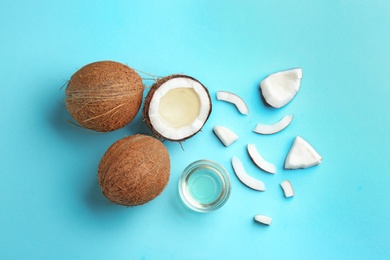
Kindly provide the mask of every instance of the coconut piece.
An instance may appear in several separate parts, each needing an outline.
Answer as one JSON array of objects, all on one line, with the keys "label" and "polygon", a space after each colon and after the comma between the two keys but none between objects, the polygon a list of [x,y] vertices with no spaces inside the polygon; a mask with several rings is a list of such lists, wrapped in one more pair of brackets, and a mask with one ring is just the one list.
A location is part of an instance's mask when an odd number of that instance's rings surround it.
[{"label": "coconut piece", "polygon": [[245,185],[252,189],[260,191],[266,191],[265,186],[263,182],[254,178],[247,174],[244,168],[242,163],[237,157],[233,156],[232,159],[232,165],[235,173],[239,180]]},{"label": "coconut piece", "polygon": [[309,143],[299,136],[297,136],[294,141],[286,158],[284,168],[287,169],[293,169],[306,168],[311,167],[317,165],[322,162],[322,157],[318,153]]},{"label": "coconut piece", "polygon": [[238,138],[238,137],[236,134],[226,127],[220,126],[215,126],[213,129],[213,130],[215,134],[218,138],[226,147],[230,145],[235,142]]},{"label": "coconut piece", "polygon": [[143,110],[143,115],[146,123],[155,135],[160,138],[173,141],[183,141],[191,137],[200,131],[208,119],[212,109],[211,99],[208,90],[204,85],[194,78],[184,75],[170,75],[159,80],[152,86],[145,99],[145,104]]},{"label": "coconut piece", "polygon": [[291,197],[295,196],[294,195],[294,191],[291,183],[289,180],[286,180],[282,182],[281,181],[280,185],[283,190],[284,194],[286,198]]},{"label": "coconut piece", "polygon": [[258,214],[254,216],[254,219],[255,221],[265,225],[270,225],[272,221],[272,217],[271,219],[270,217],[263,215]]},{"label": "coconut piece", "polygon": [[109,132],[123,127],[132,121],[138,112],[142,102],[143,92],[144,88],[141,77],[131,68],[123,64],[112,61],[99,61],[87,65],[83,67],[71,76],[66,88],[66,100],[65,98],[66,107],[70,114],[77,122],[80,126],[100,132]]},{"label": "coconut piece", "polygon": [[278,72],[270,75],[260,82],[260,89],[263,97],[266,102],[271,106],[277,108],[283,107],[293,99],[299,90],[300,88],[302,76],[302,68],[295,68],[287,70]]},{"label": "coconut piece", "polygon": [[285,115],[281,120],[273,124],[269,125],[261,124],[262,123],[257,124],[253,130],[255,132],[260,134],[264,134],[266,135],[270,134],[274,134],[281,131],[287,127],[291,123],[293,119],[293,115]]},{"label": "coconut piece", "polygon": [[98,169],[98,180],[103,193],[111,202],[126,206],[134,206],[144,204],[157,197],[164,189],[168,183],[170,172],[170,161],[169,154],[165,146],[156,138],[140,134],[136,134],[119,140],[109,147],[100,162]]},{"label": "coconut piece", "polygon": [[247,146],[247,150],[250,157],[255,164],[256,165],[261,169],[267,172],[274,174],[276,173],[276,168],[274,164],[270,163],[263,159],[263,158],[258,152],[255,145],[253,144],[248,144]]},{"label": "coconut piece", "polygon": [[235,94],[230,92],[224,91],[217,91],[217,100],[220,100],[228,102],[234,104],[239,111],[240,113],[245,115],[249,114],[249,110],[246,104],[242,98]]}]

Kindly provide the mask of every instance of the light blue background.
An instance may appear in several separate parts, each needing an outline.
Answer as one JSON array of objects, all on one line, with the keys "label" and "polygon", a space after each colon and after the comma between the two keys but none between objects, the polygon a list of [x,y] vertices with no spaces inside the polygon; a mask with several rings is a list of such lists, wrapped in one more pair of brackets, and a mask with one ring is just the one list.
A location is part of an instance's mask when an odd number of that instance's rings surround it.
[{"label": "light blue background", "polygon": [[[388,259],[390,252],[389,156],[390,140],[389,102],[390,94],[390,1],[346,0],[242,1],[8,1],[2,0],[0,6],[0,218],[0,259],[331,259]],[[90,62],[107,59],[119,61],[137,69],[161,76],[182,72],[197,78],[209,88],[214,103],[212,115],[201,133],[182,144],[165,142],[171,156],[172,166],[170,182],[160,197],[143,206],[130,208],[110,204],[101,193],[97,180],[97,166],[106,149],[118,139],[136,133],[149,133],[140,116],[125,128],[108,134],[99,134],[75,127],[67,122],[70,117],[64,106],[64,84],[77,69]],[[231,175],[233,188],[230,200],[217,212],[202,214],[188,211],[178,200],[177,183],[181,171],[192,161],[203,158],[217,161],[227,168]],[[290,104],[280,109],[266,108],[259,97],[258,83],[268,74],[297,66],[302,67],[304,75],[300,92]],[[282,170],[283,162],[295,135],[300,135],[312,144],[324,158],[323,163],[313,168],[294,171]],[[264,181],[268,189],[263,193],[253,191],[241,184],[233,173],[230,161],[233,154],[240,158],[251,175]],[[295,115],[293,123],[284,131],[272,136],[260,136],[251,131],[257,122],[271,123],[290,113]],[[245,149],[246,143],[254,143],[265,158],[277,165],[278,174],[265,174],[251,163]],[[249,104],[249,116],[240,115],[232,105],[215,100],[216,90],[228,90],[238,94]],[[211,132],[215,125],[227,126],[239,135],[241,139],[226,149]],[[286,200],[278,184],[288,178],[295,188],[296,196]],[[264,214],[273,218],[272,226],[266,227],[255,223],[252,218],[256,214]]]}]

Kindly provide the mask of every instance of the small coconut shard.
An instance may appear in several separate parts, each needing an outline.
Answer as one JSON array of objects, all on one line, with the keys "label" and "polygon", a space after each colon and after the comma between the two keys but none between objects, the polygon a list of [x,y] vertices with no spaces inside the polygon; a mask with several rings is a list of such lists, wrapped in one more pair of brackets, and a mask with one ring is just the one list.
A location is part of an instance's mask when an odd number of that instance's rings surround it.
[{"label": "small coconut shard", "polygon": [[278,108],[282,107],[289,103],[296,95],[300,88],[302,76],[302,68],[295,68],[287,70],[278,72],[270,75],[260,82],[260,89],[263,97],[267,104],[273,107]]},{"label": "small coconut shard", "polygon": [[270,163],[263,159],[263,158],[259,153],[257,150],[255,145],[253,144],[248,144],[247,146],[247,150],[250,157],[255,164],[257,166],[261,169],[269,173],[276,174],[276,168],[274,164]]},{"label": "small coconut shard", "polygon": [[288,180],[286,180],[282,182],[281,181],[280,185],[283,190],[284,194],[284,195],[286,198],[293,197],[294,195],[294,190],[290,181]]},{"label": "small coconut shard", "polygon": [[168,182],[170,174],[170,161],[169,154],[165,146],[156,138],[140,134],[136,134],[119,140],[109,147],[100,162],[98,169],[98,180],[103,193],[111,202],[126,206],[133,206],[145,204],[158,196],[164,189]]},{"label": "small coconut shard", "polygon": [[141,77],[131,68],[123,64],[112,61],[100,61],[86,65],[76,72],[72,76],[66,87],[66,99],[65,101],[67,109],[72,117],[83,127],[100,132],[109,132],[123,127],[132,121],[138,112],[141,106],[144,88]]},{"label": "small coconut shard", "polygon": [[213,129],[213,130],[215,134],[218,138],[226,147],[229,146],[237,140],[238,140],[238,136],[232,131],[226,127],[222,126],[215,126]]},{"label": "small coconut shard", "polygon": [[246,104],[242,98],[235,94],[230,92],[224,91],[217,91],[217,100],[220,100],[228,102],[234,104],[240,113],[245,115],[249,114],[249,110]]},{"label": "small coconut shard", "polygon": [[155,135],[160,138],[172,141],[183,141],[193,136],[199,132],[207,121],[212,110],[211,98],[207,89],[204,85],[194,78],[184,75],[171,75],[158,80],[151,88],[145,99],[143,111],[143,115],[146,123]]},{"label": "small coconut shard", "polygon": [[272,221],[272,217],[271,219],[270,217],[263,215],[258,214],[254,216],[254,219],[255,221],[264,225],[269,225],[267,226],[271,225]]},{"label": "small coconut shard", "polygon": [[299,136],[297,136],[294,141],[286,158],[284,168],[287,169],[295,169],[306,168],[314,166],[320,164],[322,161],[322,157],[318,153],[309,143]]},{"label": "small coconut shard", "polygon": [[261,134],[268,135],[277,133],[281,131],[287,127],[288,126],[289,126],[293,119],[293,115],[286,115],[279,121],[275,123],[270,125],[262,124],[257,124],[253,130],[255,132]]},{"label": "small coconut shard", "polygon": [[266,190],[265,186],[263,182],[254,178],[247,174],[242,163],[237,157],[233,156],[232,159],[232,165],[235,173],[239,180],[245,185],[252,189],[260,191],[264,191]]}]

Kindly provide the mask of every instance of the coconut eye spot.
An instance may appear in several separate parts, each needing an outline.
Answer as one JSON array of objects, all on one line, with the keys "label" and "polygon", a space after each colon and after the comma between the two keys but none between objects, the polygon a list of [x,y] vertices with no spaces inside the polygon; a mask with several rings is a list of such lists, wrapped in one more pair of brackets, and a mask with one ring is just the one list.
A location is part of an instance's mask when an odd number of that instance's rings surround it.
[{"label": "coconut eye spot", "polygon": [[178,129],[187,126],[191,125],[194,120],[196,120],[200,113],[201,103],[198,95],[193,88],[176,88],[170,90],[164,95],[161,97],[159,107],[158,113],[161,120],[167,125],[173,128]]}]

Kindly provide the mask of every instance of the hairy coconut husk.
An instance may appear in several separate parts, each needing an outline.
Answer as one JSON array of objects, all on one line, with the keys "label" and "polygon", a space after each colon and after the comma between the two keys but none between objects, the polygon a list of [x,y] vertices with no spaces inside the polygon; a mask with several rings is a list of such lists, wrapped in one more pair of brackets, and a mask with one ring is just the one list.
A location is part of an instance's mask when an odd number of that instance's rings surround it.
[{"label": "hairy coconut husk", "polygon": [[170,174],[170,160],[168,151],[161,141],[153,137],[140,134],[121,139],[110,146],[102,158],[98,168],[98,179],[103,193],[108,199],[114,203],[126,206],[134,206],[146,203],[158,196],[164,189],[168,182]]},{"label": "hairy coconut husk", "polygon": [[[211,105],[211,98],[208,89],[200,82],[196,79],[192,77],[186,75],[178,74],[173,74],[168,76],[167,76],[160,79],[155,82],[151,87],[144,101],[144,106],[142,111],[144,120],[147,125],[151,130],[155,136],[164,140],[174,141],[177,142],[181,142],[186,140],[192,137],[198,133],[203,127],[198,130],[191,135],[179,140],[173,140],[163,135],[157,131],[156,130],[153,126],[149,117],[148,110],[149,112],[150,102],[152,98],[153,98],[154,94],[162,84],[174,78],[188,78],[198,82],[201,86],[202,85],[205,90],[207,94]],[[206,122],[210,115],[212,111],[212,106],[210,106],[209,114],[208,114],[207,118],[204,123],[206,123]]]},{"label": "hairy coconut husk", "polygon": [[136,115],[140,108],[142,101],[144,87],[140,75],[131,68],[123,64],[112,61],[100,61],[86,65],[72,75],[66,89],[66,106],[71,116],[83,127],[100,132],[109,132],[123,127],[129,123]]}]

